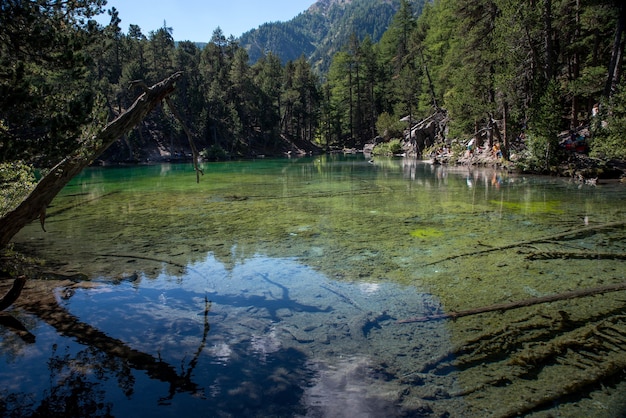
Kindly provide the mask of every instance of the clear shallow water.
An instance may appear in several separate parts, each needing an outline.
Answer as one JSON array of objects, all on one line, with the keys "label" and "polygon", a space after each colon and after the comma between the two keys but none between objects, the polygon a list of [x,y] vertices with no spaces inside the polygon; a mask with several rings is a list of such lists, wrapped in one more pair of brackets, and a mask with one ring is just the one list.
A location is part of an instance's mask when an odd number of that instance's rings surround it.
[{"label": "clear shallow water", "polygon": [[[15,241],[54,263],[54,272],[85,275],[69,281],[55,278],[28,288],[49,305],[19,304],[10,312],[22,321],[36,342],[27,342],[0,326],[2,341],[0,380],[1,410],[7,415],[56,414],[134,416],[388,416],[501,416],[513,409],[524,389],[531,393],[555,386],[554,377],[538,375],[539,389],[513,379],[520,371],[509,369],[511,360],[466,358],[460,347],[489,335],[497,343],[498,330],[535,316],[552,318],[550,308],[481,315],[457,321],[397,324],[398,319],[471,308],[625,280],[621,259],[545,257],[554,253],[624,253],[623,228],[564,239],[560,238],[469,256],[455,256],[623,220],[625,188],[615,183],[590,187],[555,178],[518,177],[483,169],[434,167],[412,160],[376,160],[373,165],[360,156],[207,164],[199,185],[188,164],[87,170],[64,190],[48,211],[45,234],[36,223],[21,232]],[[580,399],[552,404],[548,409],[583,411],[581,415],[614,416],[618,407],[611,403],[621,389],[617,382],[611,396],[586,402],[590,392],[581,390]],[[623,305],[618,298],[584,299],[553,307],[555,312],[566,310],[571,317],[596,318]],[[511,384],[486,384],[509,375]]]}]

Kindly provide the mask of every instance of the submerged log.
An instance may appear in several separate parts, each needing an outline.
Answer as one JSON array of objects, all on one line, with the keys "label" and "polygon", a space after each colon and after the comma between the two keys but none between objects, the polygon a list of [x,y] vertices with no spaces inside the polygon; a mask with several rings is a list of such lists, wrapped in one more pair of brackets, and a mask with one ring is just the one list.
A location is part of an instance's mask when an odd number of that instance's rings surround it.
[{"label": "submerged log", "polygon": [[19,297],[24,286],[26,282],[26,276],[20,276],[15,279],[13,284],[11,288],[0,300],[0,312],[6,309],[14,303]]},{"label": "submerged log", "polygon": [[550,251],[533,253],[526,256],[527,259],[532,260],[562,259],[574,259],[597,260],[601,259],[604,260],[626,260],[626,253],[617,253],[583,252],[572,252]]},{"label": "submerged log", "polygon": [[422,316],[398,320],[397,323],[406,323],[423,322],[446,319],[454,319],[466,316],[497,311],[503,311],[545,303],[601,294],[611,292],[626,290],[626,282],[615,284],[602,286],[586,289],[581,289],[558,294],[550,295],[522,300],[513,302],[496,304],[455,312]]}]

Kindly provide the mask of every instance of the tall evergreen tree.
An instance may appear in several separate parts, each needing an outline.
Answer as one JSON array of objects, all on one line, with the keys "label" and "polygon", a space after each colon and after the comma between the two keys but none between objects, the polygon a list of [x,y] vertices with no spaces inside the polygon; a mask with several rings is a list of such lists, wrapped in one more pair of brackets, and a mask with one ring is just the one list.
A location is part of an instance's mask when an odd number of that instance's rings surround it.
[{"label": "tall evergreen tree", "polygon": [[260,90],[258,98],[258,124],[264,136],[264,145],[269,146],[274,145],[278,140],[280,132],[279,128],[282,112],[281,92],[282,88],[283,72],[283,68],[278,56],[270,52],[255,63],[253,67],[254,76],[254,83]]},{"label": "tall evergreen tree", "polygon": [[70,151],[80,146],[80,133],[84,125],[91,123],[91,113],[96,97],[92,59],[89,54],[90,48],[101,35],[97,24],[91,18],[102,11],[103,0],[73,2],[8,0],[2,2],[0,12],[0,103],[0,161],[25,160],[47,165],[55,163]]}]

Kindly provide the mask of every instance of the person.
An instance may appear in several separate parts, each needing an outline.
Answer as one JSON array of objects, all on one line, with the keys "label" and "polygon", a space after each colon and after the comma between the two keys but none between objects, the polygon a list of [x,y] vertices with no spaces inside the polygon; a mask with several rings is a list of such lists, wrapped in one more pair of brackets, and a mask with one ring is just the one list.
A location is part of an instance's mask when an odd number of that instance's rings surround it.
[{"label": "person", "polygon": [[502,154],[499,143],[497,141],[493,146],[493,155],[497,158],[502,158]]},{"label": "person", "polygon": [[473,155],[474,149],[475,138],[472,138],[467,145],[467,155],[468,157]]}]

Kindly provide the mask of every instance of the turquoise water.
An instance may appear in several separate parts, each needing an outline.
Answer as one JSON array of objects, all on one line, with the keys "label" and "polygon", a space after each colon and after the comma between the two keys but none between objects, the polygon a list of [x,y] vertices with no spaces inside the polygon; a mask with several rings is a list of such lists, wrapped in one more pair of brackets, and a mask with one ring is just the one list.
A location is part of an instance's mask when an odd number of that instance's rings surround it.
[{"label": "turquoise water", "polygon": [[[549,393],[580,377],[574,359],[560,365],[554,356],[532,370],[520,360],[551,342],[567,351],[560,338],[589,342],[582,323],[611,320],[619,339],[620,293],[444,321],[399,324],[397,320],[479,307],[624,281],[623,255],[626,188],[618,183],[583,185],[565,179],[519,176],[485,169],[433,166],[409,159],[377,159],[371,162],[358,155],[205,164],[199,184],[190,164],[87,169],[67,186],[48,209],[45,233],[35,222],[15,237],[16,248],[26,248],[49,262],[50,278],[29,283],[23,300],[9,311],[28,328],[28,339],[0,325],[0,411],[7,416],[51,415],[100,416],[331,416],[504,416],[516,410],[522,397],[533,414],[561,412],[573,416],[613,416],[620,410],[621,378],[613,372],[608,390],[598,392],[582,384],[577,394],[550,398]],[[554,327],[566,312],[570,327]]]}]

